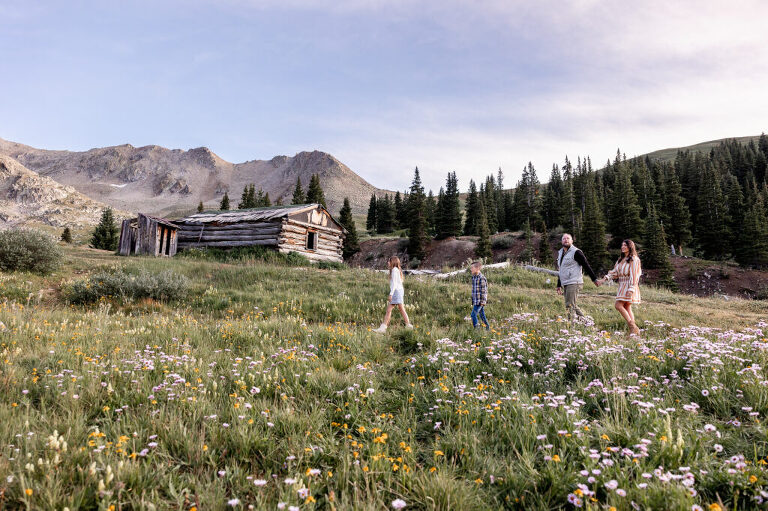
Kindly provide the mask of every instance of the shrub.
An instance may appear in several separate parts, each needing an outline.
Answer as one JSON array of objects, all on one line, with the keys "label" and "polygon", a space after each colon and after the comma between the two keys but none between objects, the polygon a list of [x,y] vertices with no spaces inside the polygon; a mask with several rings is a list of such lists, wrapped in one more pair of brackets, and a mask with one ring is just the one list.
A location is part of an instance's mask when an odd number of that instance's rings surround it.
[{"label": "shrub", "polygon": [[514,244],[516,239],[514,235],[508,234],[496,237],[492,239],[491,245],[493,249],[508,249],[515,245]]},{"label": "shrub", "polygon": [[143,270],[137,274],[130,274],[122,270],[112,271],[102,271],[92,275],[88,278],[74,283],[66,292],[68,300],[72,303],[80,304],[96,302],[103,297],[110,298],[125,302],[146,298],[162,301],[176,300],[184,297],[188,291],[189,285],[188,279],[169,270],[154,274]]},{"label": "shrub", "polygon": [[54,239],[46,234],[35,230],[19,229],[0,231],[0,268],[4,271],[28,271],[41,274],[48,274],[55,270],[60,263],[61,253]]},{"label": "shrub", "polygon": [[71,231],[69,227],[65,227],[65,228],[62,233],[60,240],[65,243],[72,244],[73,240]]},{"label": "shrub", "polygon": [[318,269],[322,269],[341,270],[347,268],[347,267],[344,263],[331,261],[320,261],[317,265]]}]

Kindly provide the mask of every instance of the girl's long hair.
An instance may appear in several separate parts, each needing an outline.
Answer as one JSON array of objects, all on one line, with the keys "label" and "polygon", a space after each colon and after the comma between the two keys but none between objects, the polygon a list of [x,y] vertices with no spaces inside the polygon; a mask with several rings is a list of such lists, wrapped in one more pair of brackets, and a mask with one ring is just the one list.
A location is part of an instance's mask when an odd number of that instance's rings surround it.
[{"label": "girl's long hair", "polygon": [[392,272],[396,267],[400,273],[401,280],[403,277],[400,258],[396,256],[391,256],[388,261],[391,267],[389,273],[390,277],[392,276]]},{"label": "girl's long hair", "polygon": [[617,263],[621,262],[626,259],[627,261],[631,261],[635,258],[639,258],[636,248],[635,243],[630,239],[626,239],[621,243],[627,245],[629,251],[626,257],[621,252]]}]

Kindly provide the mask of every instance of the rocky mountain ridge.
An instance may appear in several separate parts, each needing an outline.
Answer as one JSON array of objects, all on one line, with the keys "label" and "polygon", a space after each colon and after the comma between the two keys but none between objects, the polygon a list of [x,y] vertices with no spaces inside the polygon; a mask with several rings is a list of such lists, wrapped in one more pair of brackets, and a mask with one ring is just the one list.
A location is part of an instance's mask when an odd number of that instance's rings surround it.
[{"label": "rocky mountain ridge", "polygon": [[[81,194],[73,187],[62,185],[48,177],[41,176],[27,168],[11,157],[0,155],[0,225],[11,227],[35,223],[51,225],[57,227],[68,226],[72,227],[85,226],[97,223],[106,205]],[[119,210],[115,212],[118,217],[129,215]]]},{"label": "rocky mountain ridge", "polygon": [[129,144],[93,149],[81,152],[40,149],[0,139],[0,154],[13,158],[30,170],[64,185],[72,187],[82,194],[118,209],[170,217],[183,215],[194,210],[201,200],[207,208],[217,207],[225,192],[229,193],[233,206],[237,204],[244,186],[253,183],[268,193],[273,201],[281,198],[286,204],[290,201],[298,177],[306,189],[312,174],[317,174],[324,189],[329,209],[335,213],[340,209],[344,197],[349,196],[354,212],[365,213],[371,193],[383,193],[330,154],[319,151],[301,152],[292,157],[280,155],[268,160],[253,160],[241,163],[229,163],[205,147],[187,150],[169,149],[155,145],[136,147]]}]

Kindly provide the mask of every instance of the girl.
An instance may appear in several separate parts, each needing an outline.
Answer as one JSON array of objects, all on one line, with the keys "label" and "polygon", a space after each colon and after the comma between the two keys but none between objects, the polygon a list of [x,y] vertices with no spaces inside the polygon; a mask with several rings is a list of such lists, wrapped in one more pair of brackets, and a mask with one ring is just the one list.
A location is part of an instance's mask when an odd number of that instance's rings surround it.
[{"label": "girl", "polygon": [[632,305],[641,303],[639,287],[639,280],[642,273],[640,260],[637,254],[636,247],[632,240],[627,239],[622,242],[621,249],[621,255],[614,267],[606,276],[599,280],[599,284],[609,280],[618,280],[618,289],[615,301],[615,307],[626,321],[631,335],[638,335],[640,331],[635,322]]},{"label": "girl", "polygon": [[387,310],[383,322],[378,329],[373,330],[378,333],[385,333],[391,318],[392,310],[396,304],[406,324],[406,328],[413,329],[403,303],[404,291],[402,280],[401,262],[397,256],[391,256],[388,261],[388,265],[390,281],[390,289]]}]

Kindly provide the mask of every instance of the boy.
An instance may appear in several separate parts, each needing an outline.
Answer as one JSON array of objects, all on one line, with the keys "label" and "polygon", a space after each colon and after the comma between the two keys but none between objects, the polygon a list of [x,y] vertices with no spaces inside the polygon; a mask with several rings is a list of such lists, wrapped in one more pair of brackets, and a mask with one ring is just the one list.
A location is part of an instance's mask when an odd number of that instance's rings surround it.
[{"label": "boy", "polygon": [[490,328],[484,312],[484,306],[486,305],[488,296],[488,286],[486,277],[481,273],[482,263],[478,261],[473,263],[470,268],[472,279],[472,301],[473,309],[471,314],[471,318],[473,323],[473,327],[477,328],[478,324],[478,314],[485,326],[486,331]]}]

